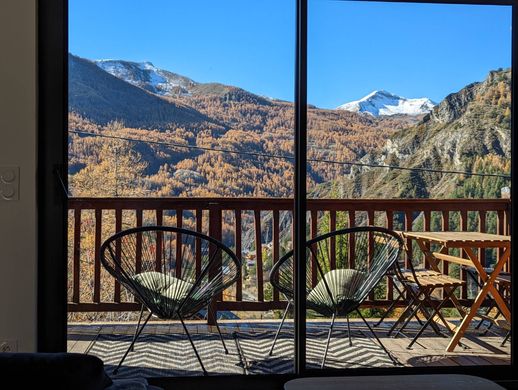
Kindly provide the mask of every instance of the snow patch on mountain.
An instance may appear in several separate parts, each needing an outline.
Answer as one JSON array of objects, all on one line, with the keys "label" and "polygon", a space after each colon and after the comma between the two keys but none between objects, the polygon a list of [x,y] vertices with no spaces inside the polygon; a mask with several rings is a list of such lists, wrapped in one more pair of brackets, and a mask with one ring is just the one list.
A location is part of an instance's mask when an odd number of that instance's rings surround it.
[{"label": "snow patch on mountain", "polygon": [[131,84],[139,87],[159,95],[169,96],[190,95],[190,89],[198,84],[189,78],[156,67],[150,62],[135,62],[119,60],[105,59],[99,60],[93,62],[102,69],[116,77]]},{"label": "snow patch on mountain", "polygon": [[413,116],[429,113],[434,108],[435,103],[427,98],[422,98],[408,99],[391,93],[386,91],[381,90],[379,91],[374,91],[366,96],[359,100],[350,102],[339,106],[336,110],[342,110],[369,114],[373,116],[410,115]]}]

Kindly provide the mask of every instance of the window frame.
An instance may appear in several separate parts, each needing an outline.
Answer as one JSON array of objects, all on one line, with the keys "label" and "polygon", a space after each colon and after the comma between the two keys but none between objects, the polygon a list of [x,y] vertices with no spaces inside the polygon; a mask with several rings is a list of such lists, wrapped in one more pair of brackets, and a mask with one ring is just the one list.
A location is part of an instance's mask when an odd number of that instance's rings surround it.
[{"label": "window frame", "polygon": [[[68,0],[38,1],[38,195],[38,299],[37,352],[67,352],[67,223],[68,209],[67,200],[68,120]],[[262,375],[262,379],[251,377],[231,378],[238,383],[273,381],[285,381],[291,378],[305,376],[358,375],[445,374],[470,374],[501,381],[517,379],[516,349],[515,332],[513,326],[511,341],[511,364],[503,366],[402,367],[307,370],[305,360],[306,342],[305,275],[305,255],[306,225],[295,222],[305,220],[306,208],[307,128],[307,46],[308,0],[291,0],[296,2],[295,99],[295,151],[294,214],[295,226],[294,245],[296,265],[295,336],[295,375]],[[516,106],[517,76],[516,72],[518,39],[517,34],[518,7],[515,0],[500,0],[496,1],[472,0],[459,1],[451,0],[375,0],[379,2],[437,4],[494,5],[510,6],[512,10],[512,19],[511,148],[511,155],[516,149]],[[215,378],[191,378],[169,378],[168,381],[189,382],[217,382]],[[514,172],[518,172],[518,159],[511,158],[511,189],[516,181]],[[512,288],[512,320],[516,320],[517,290]],[[511,196],[511,233],[514,229],[516,217],[514,196]],[[511,267],[513,281],[517,279],[517,267]],[[517,244],[512,240],[511,249],[514,254],[518,249]]]}]

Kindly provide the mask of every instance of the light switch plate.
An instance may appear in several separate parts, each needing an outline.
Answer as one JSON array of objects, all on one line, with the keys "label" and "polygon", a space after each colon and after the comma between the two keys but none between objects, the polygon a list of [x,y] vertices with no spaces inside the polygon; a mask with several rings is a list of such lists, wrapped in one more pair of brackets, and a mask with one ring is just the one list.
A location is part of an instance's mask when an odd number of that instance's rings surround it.
[{"label": "light switch plate", "polygon": [[0,166],[0,200],[8,201],[19,200],[19,190],[20,168],[18,167]]}]

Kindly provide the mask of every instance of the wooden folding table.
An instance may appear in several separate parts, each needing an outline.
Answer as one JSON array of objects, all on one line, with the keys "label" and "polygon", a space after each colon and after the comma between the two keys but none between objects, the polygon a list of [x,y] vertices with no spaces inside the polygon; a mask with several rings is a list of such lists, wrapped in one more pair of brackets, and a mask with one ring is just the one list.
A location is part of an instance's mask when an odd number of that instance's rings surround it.
[{"label": "wooden folding table", "polygon": [[[468,312],[464,315],[461,323],[457,328],[447,348],[447,352],[452,352],[459,342],[486,297],[490,293],[494,299],[496,304],[510,325],[511,319],[510,311],[495,285],[495,281],[501,271],[508,260],[510,255],[510,246],[511,240],[510,236],[473,232],[402,232],[403,237],[416,240],[430,267],[440,273],[438,261],[445,261],[473,267],[477,270],[483,284]],[[497,261],[490,275],[486,273],[473,248],[478,248],[482,249],[491,248],[501,249],[502,251],[497,257]],[[465,252],[469,259],[448,255],[448,248],[457,248]],[[431,252],[431,243],[441,245],[439,251]]]}]

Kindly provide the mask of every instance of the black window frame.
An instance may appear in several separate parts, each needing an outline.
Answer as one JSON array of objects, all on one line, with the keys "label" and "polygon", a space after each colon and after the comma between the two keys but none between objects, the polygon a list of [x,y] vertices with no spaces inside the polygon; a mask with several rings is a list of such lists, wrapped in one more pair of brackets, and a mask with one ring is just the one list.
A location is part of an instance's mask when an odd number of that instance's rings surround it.
[{"label": "black window frame", "polygon": [[[68,132],[68,0],[38,1],[38,195],[38,285],[37,352],[66,352],[67,346],[67,220],[68,210],[66,190],[67,186]],[[306,225],[295,223],[305,219],[306,210],[307,126],[307,42],[308,0],[291,0],[296,2],[295,105],[295,177],[294,216],[295,224],[294,247],[297,261],[296,272],[295,337],[295,375],[265,375],[260,377],[198,378],[168,378],[172,382],[182,383],[205,382],[215,384],[219,381],[240,386],[254,382],[261,385],[279,383],[298,376],[433,374],[438,373],[455,373],[476,375],[499,381],[518,379],[516,359],[516,338],[513,326],[511,341],[511,365],[500,366],[403,367],[308,370],[305,365],[306,335],[305,284],[305,251],[300,249],[304,247],[306,238]],[[516,74],[518,35],[518,0],[500,0],[496,1],[470,0],[461,1],[449,0],[377,0],[377,2],[431,4],[499,5],[512,7],[511,156],[516,149],[516,95],[518,79]],[[511,188],[514,188],[518,159],[511,158]],[[512,321],[515,321],[517,294],[518,289],[512,288]],[[510,226],[513,233],[516,216],[514,204],[516,199],[512,196]],[[512,253],[517,253],[517,243],[512,239],[511,247]],[[518,280],[516,267],[511,268],[513,280]]]}]

